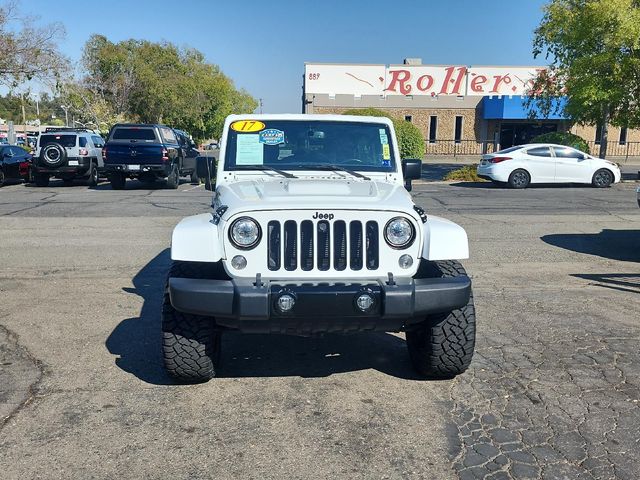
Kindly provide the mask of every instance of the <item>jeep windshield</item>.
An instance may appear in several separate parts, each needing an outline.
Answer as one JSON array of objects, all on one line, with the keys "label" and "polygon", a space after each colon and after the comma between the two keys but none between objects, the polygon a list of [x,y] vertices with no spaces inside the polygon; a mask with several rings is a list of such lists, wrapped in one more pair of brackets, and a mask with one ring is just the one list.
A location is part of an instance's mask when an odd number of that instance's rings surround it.
[{"label": "jeep windshield", "polygon": [[391,133],[387,125],[365,122],[325,121],[266,120],[261,122],[247,121],[233,122],[227,134],[225,161],[225,170],[250,170],[253,165],[258,171],[268,167],[281,170],[324,170],[378,172],[392,172],[396,170],[396,162],[393,150]]}]

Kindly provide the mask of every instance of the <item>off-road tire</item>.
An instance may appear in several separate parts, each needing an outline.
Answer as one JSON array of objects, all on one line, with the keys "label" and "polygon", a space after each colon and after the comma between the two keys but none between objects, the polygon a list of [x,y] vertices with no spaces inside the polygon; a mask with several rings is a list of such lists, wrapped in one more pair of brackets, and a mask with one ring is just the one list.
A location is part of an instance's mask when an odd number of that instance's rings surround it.
[{"label": "off-road tire", "polygon": [[115,173],[117,174],[112,174],[109,178],[110,183],[113,190],[121,190],[125,189],[126,182],[126,178],[123,174]]},{"label": "off-road tire", "polygon": [[89,174],[88,181],[87,179],[88,186],[93,187],[97,186],[99,182],[99,177],[98,168],[96,164],[92,162],[90,165]]},{"label": "off-road tire", "polygon": [[509,186],[514,189],[523,189],[529,186],[531,179],[530,174],[526,170],[522,169],[515,169],[510,175],[508,181]]},{"label": "off-road tire", "polygon": [[[170,303],[168,287],[165,291],[162,312],[162,332],[163,354],[165,369],[171,377],[181,382],[190,383],[206,382],[216,376],[220,361],[221,341],[222,332],[216,327],[214,318],[188,314],[176,311]],[[206,278],[210,276],[204,266],[187,262],[174,262],[169,273],[169,277],[192,278]]]},{"label": "off-road tire", "polygon": [[167,178],[166,182],[167,188],[172,189],[177,189],[179,186],[180,182],[180,178],[178,166],[177,164],[173,164],[172,168]]},{"label": "off-road tire", "polygon": [[[475,334],[476,330],[474,302],[472,293],[466,306],[448,313],[429,316],[421,323],[406,332],[406,341],[411,361],[416,371],[421,375],[430,379],[450,379],[463,372],[470,366],[475,346]],[[445,277],[465,276],[466,272],[459,262],[454,261],[429,262],[434,276]]]},{"label": "off-road tire", "polygon": [[603,168],[596,171],[593,176],[592,181],[592,186],[596,188],[606,188],[610,187],[614,180],[614,176],[611,171],[605,168]]},{"label": "off-road tire", "polygon": [[34,176],[34,181],[36,186],[39,187],[47,187],[49,184],[50,179],[49,175],[40,173],[35,173]]}]

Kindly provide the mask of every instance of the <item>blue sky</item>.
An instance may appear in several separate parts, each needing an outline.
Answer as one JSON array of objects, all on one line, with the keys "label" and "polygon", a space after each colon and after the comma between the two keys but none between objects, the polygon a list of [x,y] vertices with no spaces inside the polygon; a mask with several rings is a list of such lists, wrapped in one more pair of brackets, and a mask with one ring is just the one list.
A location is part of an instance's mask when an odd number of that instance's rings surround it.
[{"label": "blue sky", "polygon": [[100,33],[115,41],[131,38],[141,38],[156,41],[165,40],[181,45],[194,47],[204,53],[208,61],[219,65],[238,87],[243,87],[256,98],[262,98],[265,112],[298,112],[301,108],[301,88],[304,62],[322,62],[398,64],[406,57],[422,57],[423,63],[475,65],[544,65],[544,59],[534,59],[531,53],[532,33],[542,16],[543,0],[401,0],[397,1],[361,0],[273,0],[269,2],[253,0],[220,1],[192,0],[171,1],[161,0],[111,0],[94,4],[69,0],[22,0],[22,12],[41,15],[41,23],[60,21],[66,26],[67,38],[61,45],[62,52],[74,60],[79,60],[83,45],[92,33]]}]

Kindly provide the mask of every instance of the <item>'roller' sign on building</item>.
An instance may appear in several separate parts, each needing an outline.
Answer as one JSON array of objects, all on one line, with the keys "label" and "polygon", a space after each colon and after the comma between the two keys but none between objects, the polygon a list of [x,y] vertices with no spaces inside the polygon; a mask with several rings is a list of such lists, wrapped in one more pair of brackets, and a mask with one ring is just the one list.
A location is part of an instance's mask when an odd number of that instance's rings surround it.
[{"label": "'roller' sign on building", "polygon": [[309,64],[305,64],[305,93],[310,94],[323,94],[334,95],[339,94],[388,96],[393,95],[425,95],[434,97],[443,95],[464,96],[501,96],[526,95],[541,68],[537,67],[477,67],[455,66],[409,65],[388,66],[380,65]]}]

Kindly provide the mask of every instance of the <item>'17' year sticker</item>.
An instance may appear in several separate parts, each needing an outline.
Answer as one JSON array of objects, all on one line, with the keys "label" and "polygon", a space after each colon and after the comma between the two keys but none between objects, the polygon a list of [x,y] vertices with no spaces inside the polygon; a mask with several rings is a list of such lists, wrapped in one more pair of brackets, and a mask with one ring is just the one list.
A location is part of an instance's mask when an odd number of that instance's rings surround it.
[{"label": "'17' year sticker", "polygon": [[247,120],[234,121],[230,126],[234,131],[246,133],[251,132],[259,132],[265,128],[265,124],[259,121]]}]

